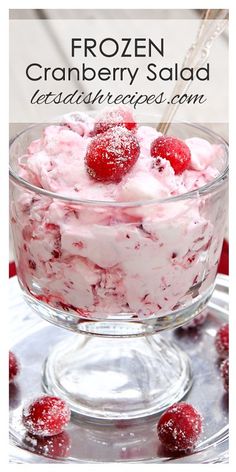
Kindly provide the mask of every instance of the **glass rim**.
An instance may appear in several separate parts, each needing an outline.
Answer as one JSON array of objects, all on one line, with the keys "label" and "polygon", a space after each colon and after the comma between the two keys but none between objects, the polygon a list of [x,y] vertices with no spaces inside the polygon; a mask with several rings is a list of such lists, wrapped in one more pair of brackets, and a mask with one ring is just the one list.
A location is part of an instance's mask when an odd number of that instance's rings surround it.
[{"label": "glass rim", "polygon": [[[9,173],[10,179],[19,185],[37,194],[40,194],[44,196],[68,203],[92,206],[111,207],[138,207],[149,206],[157,204],[170,203],[198,197],[212,193],[218,188],[221,183],[221,181],[224,182],[228,174],[228,150],[229,146],[227,141],[218,134],[206,127],[194,122],[187,122],[183,121],[179,122],[176,121],[172,124],[183,124],[200,130],[215,138],[223,144],[225,148],[227,157],[225,166],[219,175],[203,186],[193,190],[174,196],[163,198],[146,200],[124,201],[120,202],[99,200],[81,199],[72,197],[41,188],[29,182],[18,175],[9,164]],[[16,135],[10,142],[10,151],[12,146],[18,139],[21,136],[30,130],[41,126],[47,123],[38,123],[26,128]],[[55,124],[55,122],[51,122],[51,124]]]}]

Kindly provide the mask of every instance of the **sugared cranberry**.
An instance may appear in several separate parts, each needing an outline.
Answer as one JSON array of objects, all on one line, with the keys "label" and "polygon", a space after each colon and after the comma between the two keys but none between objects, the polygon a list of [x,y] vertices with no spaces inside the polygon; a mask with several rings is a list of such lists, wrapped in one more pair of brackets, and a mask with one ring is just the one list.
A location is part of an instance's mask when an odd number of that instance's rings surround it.
[{"label": "sugared cranberry", "polygon": [[71,440],[69,435],[65,430],[64,432],[50,437],[41,437],[35,436],[29,433],[25,436],[24,441],[31,451],[44,456],[52,458],[64,458],[68,457],[71,447]]},{"label": "sugared cranberry", "polygon": [[115,107],[117,108],[108,109],[103,111],[95,122],[94,130],[94,134],[98,134],[103,133],[116,126],[123,127],[131,131],[136,129],[136,123],[130,110],[124,107]]},{"label": "sugared cranberry", "polygon": [[94,137],[91,141],[85,158],[85,162],[89,175],[96,180],[104,182],[119,182],[122,178],[133,166],[139,157],[140,149],[137,139],[132,133],[124,128],[116,127],[104,133]]},{"label": "sugared cranberry", "polygon": [[150,151],[153,158],[163,158],[169,161],[176,174],[180,174],[189,167],[191,159],[191,155],[189,147],[181,140],[177,138],[173,137],[165,136],[161,136],[152,142]]},{"label": "sugared cranberry", "polygon": [[229,388],[229,359],[225,359],[221,364],[220,368],[220,372],[222,377],[225,391],[228,392]]},{"label": "sugared cranberry", "polygon": [[18,374],[20,370],[20,365],[14,353],[10,351],[9,352],[9,380],[10,382],[14,380]]},{"label": "sugared cranberry", "polygon": [[183,402],[181,403],[175,403],[164,412],[161,416],[158,423],[157,428],[159,438],[164,447],[170,451],[185,452],[192,450],[196,443],[202,431],[202,420],[201,416],[198,412],[192,405]]},{"label": "sugared cranberry", "polygon": [[219,329],[216,335],[215,342],[216,349],[218,354],[220,358],[224,359],[228,357],[229,353],[229,326],[230,325],[226,324]]},{"label": "sugared cranberry", "polygon": [[68,424],[70,420],[70,410],[68,406],[65,401],[61,399],[56,397],[43,395],[31,403],[23,409],[23,413],[22,417],[25,428],[32,434],[40,436],[52,436],[61,433]]}]

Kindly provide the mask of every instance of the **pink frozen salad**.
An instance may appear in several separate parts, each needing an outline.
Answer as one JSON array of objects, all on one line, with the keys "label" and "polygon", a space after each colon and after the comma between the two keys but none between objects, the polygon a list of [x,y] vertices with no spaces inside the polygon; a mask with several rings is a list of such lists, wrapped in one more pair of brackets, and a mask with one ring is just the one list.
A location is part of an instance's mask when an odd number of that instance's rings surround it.
[{"label": "pink frozen salad", "polygon": [[[190,199],[189,193],[206,185],[219,175],[219,161],[222,156],[222,147],[195,136],[183,141],[177,137],[161,135],[154,127],[136,123],[131,111],[123,107],[103,111],[95,118],[82,113],[73,113],[65,116],[61,123],[47,126],[40,137],[29,145],[24,155],[19,158],[19,172],[21,177],[38,188],[53,192],[55,196],[25,189],[12,204],[12,220],[15,235],[19,277],[28,293],[53,307],[86,317],[104,317],[121,314],[137,317],[165,315],[191,303],[193,298],[207,292],[212,285],[216,274],[223,233],[224,211],[220,199],[212,208],[196,191]],[[172,198],[186,194],[186,198]]]}]

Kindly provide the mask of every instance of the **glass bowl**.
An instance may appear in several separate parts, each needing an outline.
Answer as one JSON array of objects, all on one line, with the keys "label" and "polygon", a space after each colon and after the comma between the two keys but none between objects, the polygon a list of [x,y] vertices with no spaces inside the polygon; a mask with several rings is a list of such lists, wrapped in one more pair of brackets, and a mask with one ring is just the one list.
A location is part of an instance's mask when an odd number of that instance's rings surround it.
[{"label": "glass bowl", "polygon": [[29,183],[19,176],[18,157],[23,156],[32,141],[39,138],[46,124],[38,125],[25,130],[12,141],[10,149],[10,180],[11,220],[18,279],[26,301],[43,319],[77,333],[75,337],[57,345],[46,360],[43,377],[45,391],[65,397],[74,411],[94,420],[130,419],[156,414],[185,395],[191,387],[193,379],[188,358],[178,347],[156,335],[159,331],[180,326],[188,322],[205,308],[212,294],[224,235],[224,229],[227,210],[227,172],[228,148],[224,140],[214,133],[198,125],[186,123],[171,124],[168,134],[184,139],[194,136],[208,140],[217,150],[216,165],[219,171],[219,176],[203,187],[178,196],[153,201],[125,202],[84,201],[48,191]]}]

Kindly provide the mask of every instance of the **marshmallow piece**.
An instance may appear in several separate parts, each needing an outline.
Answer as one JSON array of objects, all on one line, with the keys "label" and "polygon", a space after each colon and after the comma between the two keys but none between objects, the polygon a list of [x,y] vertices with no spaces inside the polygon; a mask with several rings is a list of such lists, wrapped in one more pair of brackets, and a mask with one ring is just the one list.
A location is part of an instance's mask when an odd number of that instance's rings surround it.
[{"label": "marshmallow piece", "polygon": [[135,176],[127,180],[126,183],[121,186],[118,198],[121,201],[130,201],[149,200],[167,197],[168,195],[168,190],[163,186],[161,182],[156,179],[153,175],[140,172]]},{"label": "marshmallow piece", "polygon": [[205,169],[212,163],[213,159],[213,149],[211,144],[207,141],[203,139],[195,137],[188,139],[185,140],[185,142],[190,149],[191,153],[191,167],[195,170],[203,170]]}]

